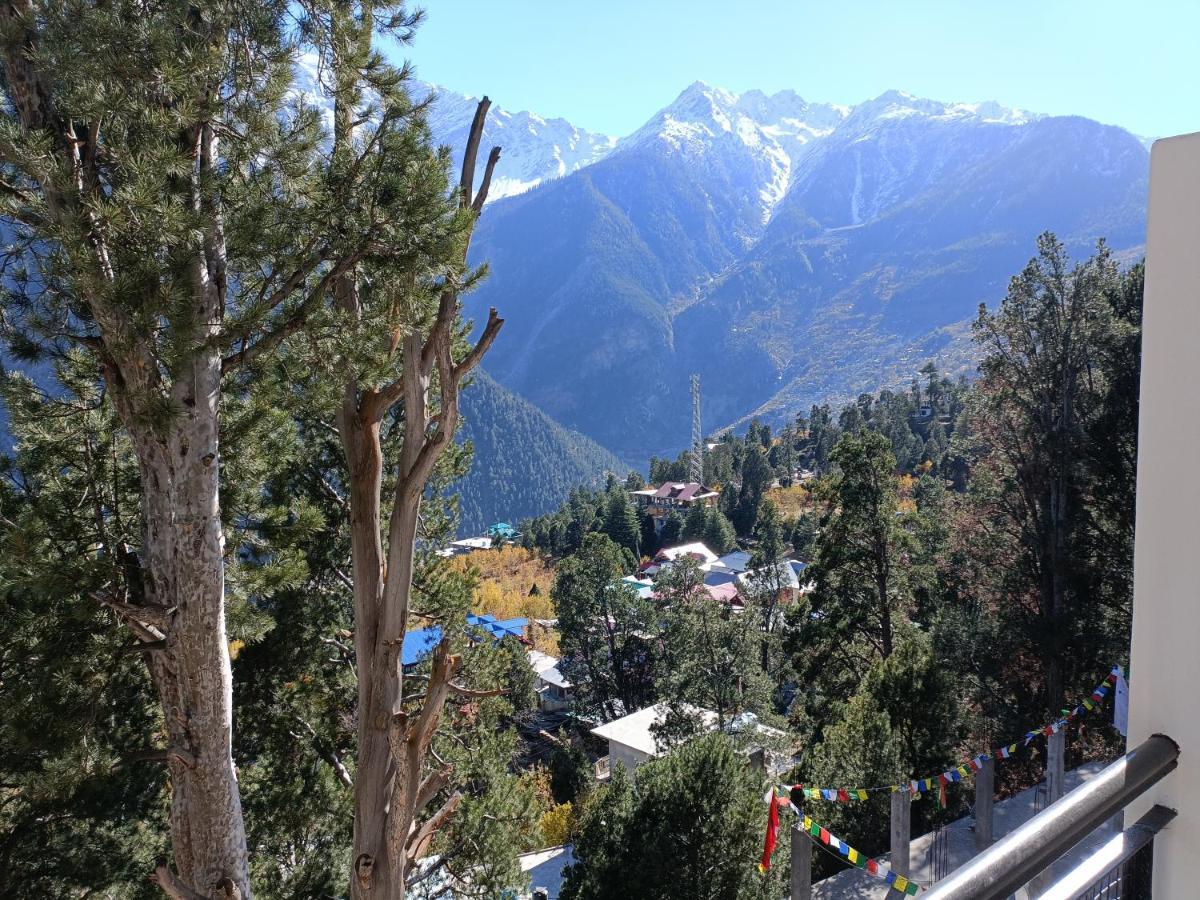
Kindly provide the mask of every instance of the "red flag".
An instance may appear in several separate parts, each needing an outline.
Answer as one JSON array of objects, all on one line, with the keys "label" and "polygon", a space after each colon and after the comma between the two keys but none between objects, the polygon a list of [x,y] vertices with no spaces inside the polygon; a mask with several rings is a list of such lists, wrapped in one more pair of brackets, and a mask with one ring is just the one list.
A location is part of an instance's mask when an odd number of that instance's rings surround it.
[{"label": "red flag", "polygon": [[837,794],[837,798],[839,802],[848,803],[850,798],[846,789],[838,789]]},{"label": "red flag", "polygon": [[878,866],[876,862],[872,859],[868,859],[866,863],[866,867],[867,871],[873,875],[878,875]]},{"label": "red flag", "polygon": [[822,843],[828,845],[830,840],[830,834],[823,826],[820,830],[819,836]]},{"label": "red flag", "polygon": [[777,834],[779,823],[779,805],[776,801],[773,790],[767,793],[769,807],[768,820],[763,853],[759,866],[760,872],[764,873],[769,870],[771,857],[776,846]]}]

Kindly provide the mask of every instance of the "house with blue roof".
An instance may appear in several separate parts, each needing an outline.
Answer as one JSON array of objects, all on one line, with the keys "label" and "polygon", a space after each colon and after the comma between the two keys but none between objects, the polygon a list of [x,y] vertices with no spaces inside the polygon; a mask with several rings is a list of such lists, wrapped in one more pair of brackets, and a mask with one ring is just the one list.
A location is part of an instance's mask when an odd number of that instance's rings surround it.
[{"label": "house with blue roof", "polygon": [[[467,615],[466,620],[467,637],[478,644],[489,639],[496,643],[506,637],[513,637],[525,643],[529,620],[522,617],[500,620],[493,616],[485,615]],[[415,629],[406,633],[402,644],[401,655],[402,667],[407,670],[414,667],[430,653],[442,639],[443,632],[441,626],[436,625],[421,629]]]},{"label": "house with blue roof", "polygon": [[495,640],[499,640],[505,637],[515,637],[524,642],[529,624],[529,619],[522,617],[500,620],[488,614],[478,615],[471,614],[466,617],[469,633],[472,628],[490,635]]},{"label": "house with blue roof", "polygon": [[401,659],[402,667],[407,670],[415,666],[436,647],[442,638],[442,628],[436,625],[427,628],[409,631],[405,634],[401,650]]},{"label": "house with blue roof", "polygon": [[519,533],[511,524],[504,522],[497,522],[488,527],[487,532],[488,536],[495,541],[512,541],[519,537]]}]

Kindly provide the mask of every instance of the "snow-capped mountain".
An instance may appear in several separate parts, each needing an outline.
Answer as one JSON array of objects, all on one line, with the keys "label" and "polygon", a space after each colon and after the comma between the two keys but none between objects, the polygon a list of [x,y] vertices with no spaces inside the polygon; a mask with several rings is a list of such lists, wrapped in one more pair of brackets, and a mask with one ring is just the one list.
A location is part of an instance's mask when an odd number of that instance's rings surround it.
[{"label": "snow-capped mountain", "polygon": [[659,142],[692,164],[743,168],[753,180],[753,195],[758,199],[762,224],[768,219],[774,207],[787,190],[793,174],[814,143],[832,133],[849,115],[847,107],[807,102],[794,91],[781,91],[771,96],[757,90],[738,94],[697,81],[684,90],[675,100],[617,146],[622,150]]},{"label": "snow-capped mountain", "polygon": [[[735,93],[697,81],[632,133],[618,140],[589,133],[567,122],[492,107],[485,144],[504,148],[488,208],[475,235],[474,253],[491,271],[469,303],[501,309],[508,324],[487,357],[490,374],[566,426],[580,431],[633,462],[687,443],[689,375],[701,373],[706,427],[715,429],[757,415],[781,419],[817,403],[904,383],[929,359],[956,373],[971,368],[968,324],[981,303],[995,303],[1032,252],[1039,232],[1053,229],[1074,253],[1087,254],[1101,236],[1127,258],[1137,254],[1143,241],[1148,155],[1142,141],[1123,130],[1077,117],[1044,117],[991,102],[947,103],[892,90],[850,107],[807,101],[794,91]],[[477,101],[438,88],[428,118],[438,140],[461,153]]]},{"label": "snow-capped mountain", "polygon": [[[547,180],[564,176],[601,159],[617,145],[617,139],[581,129],[562,118],[545,118],[528,111],[512,112],[495,103],[491,108],[485,126],[483,148],[499,145],[503,149],[489,193],[490,201],[521,193]],[[451,147],[457,166],[479,99],[434,85],[418,85],[413,88],[414,96],[433,94],[434,100],[427,119],[438,142]]]},{"label": "snow-capped mountain", "polygon": [[716,428],[758,415],[780,420],[812,404],[905,383],[930,359],[954,373],[970,370],[969,322],[981,303],[995,303],[1032,252],[1039,232],[1053,229],[1074,253],[1087,254],[1101,236],[1126,257],[1136,255],[1143,240],[1148,153],[1129,132],[1077,117],[1046,117],[992,103],[945,103],[893,90],[849,108],[806,101],[794,92],[737,94],[697,82],[599,160],[522,195],[495,204],[481,221],[474,247],[492,273],[470,302],[503,309],[508,325],[488,356],[491,374],[559,420],[634,461],[686,444],[688,376],[699,371],[704,387],[705,427]]},{"label": "snow-capped mountain", "polygon": [[[490,146],[501,145],[502,153],[489,192],[489,202],[520,193],[549,179],[561,177],[599,160],[616,147],[617,139],[578,128],[563,118],[544,118],[528,111],[513,112],[493,103],[486,122],[483,142],[484,154]],[[415,80],[408,86],[413,99],[418,102],[432,98],[426,118],[438,143],[451,147],[455,168],[459,165],[479,98]],[[332,124],[332,106],[327,93],[321,86],[322,76],[316,54],[312,52],[299,55],[294,65],[293,96],[321,111],[328,125]]]}]

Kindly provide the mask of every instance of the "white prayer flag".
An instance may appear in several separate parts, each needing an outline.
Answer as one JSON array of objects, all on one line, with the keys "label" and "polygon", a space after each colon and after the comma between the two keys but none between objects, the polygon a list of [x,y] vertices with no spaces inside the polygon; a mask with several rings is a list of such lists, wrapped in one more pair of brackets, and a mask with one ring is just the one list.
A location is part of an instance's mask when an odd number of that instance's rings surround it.
[{"label": "white prayer flag", "polygon": [[1129,702],[1128,685],[1122,673],[1117,675],[1114,704],[1114,726],[1124,736],[1128,737],[1128,708]]}]

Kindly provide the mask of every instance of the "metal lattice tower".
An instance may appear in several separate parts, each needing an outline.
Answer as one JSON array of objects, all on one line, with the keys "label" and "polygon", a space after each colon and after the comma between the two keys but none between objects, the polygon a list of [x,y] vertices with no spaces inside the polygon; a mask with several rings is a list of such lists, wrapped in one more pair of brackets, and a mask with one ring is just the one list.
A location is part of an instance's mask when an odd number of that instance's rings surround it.
[{"label": "metal lattice tower", "polygon": [[700,379],[698,374],[692,374],[691,379],[691,390],[693,410],[692,433],[691,480],[696,483],[703,483],[703,438],[700,415]]}]

